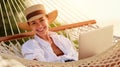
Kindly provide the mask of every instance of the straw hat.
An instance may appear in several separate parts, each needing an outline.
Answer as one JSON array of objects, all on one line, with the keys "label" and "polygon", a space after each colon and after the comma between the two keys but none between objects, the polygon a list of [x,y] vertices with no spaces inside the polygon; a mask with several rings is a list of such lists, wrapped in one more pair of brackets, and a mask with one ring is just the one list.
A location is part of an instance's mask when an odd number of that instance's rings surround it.
[{"label": "straw hat", "polygon": [[[24,13],[28,22],[33,21],[33,20],[41,18],[43,16],[47,15],[49,23],[56,19],[56,18],[58,14],[57,10],[55,10],[47,14],[46,14],[44,6],[42,4],[39,4],[32,6],[26,9]],[[31,30],[27,22],[23,23],[18,23],[18,25],[21,29],[26,30]]]}]

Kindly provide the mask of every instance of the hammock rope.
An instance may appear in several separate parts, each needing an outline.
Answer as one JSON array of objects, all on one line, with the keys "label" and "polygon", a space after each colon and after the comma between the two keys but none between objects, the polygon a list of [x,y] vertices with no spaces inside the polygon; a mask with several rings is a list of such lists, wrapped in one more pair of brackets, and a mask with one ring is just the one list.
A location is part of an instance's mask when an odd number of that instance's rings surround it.
[{"label": "hammock rope", "polygon": [[[1,7],[1,3],[0,5],[1,13],[2,21],[5,22],[3,15],[2,8]],[[5,23],[3,23],[4,30],[5,32],[5,36],[7,36],[7,33]]]},{"label": "hammock rope", "polygon": [[[69,66],[76,67],[119,67],[120,65],[120,57],[119,59],[120,55],[120,41],[118,42],[113,46],[104,52],[98,55],[88,58],[77,61],[64,63],[60,63],[52,62],[53,63],[45,62],[40,62],[36,61],[28,60],[18,57],[17,58],[14,54],[14,56],[3,54],[1,52],[1,56],[4,58],[10,59],[14,59],[18,61],[26,66],[29,66],[27,67],[32,66],[37,66],[42,67],[40,66],[45,67],[64,67],[62,66],[67,67],[71,67]],[[4,42],[1,42],[0,44],[4,44]]]}]

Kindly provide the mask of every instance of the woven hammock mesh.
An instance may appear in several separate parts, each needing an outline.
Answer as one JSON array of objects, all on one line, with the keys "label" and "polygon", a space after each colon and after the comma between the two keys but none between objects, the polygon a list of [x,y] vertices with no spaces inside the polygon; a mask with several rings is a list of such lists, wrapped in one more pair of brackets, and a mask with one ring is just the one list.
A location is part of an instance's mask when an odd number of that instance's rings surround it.
[{"label": "woven hammock mesh", "polygon": [[[21,43],[25,42],[25,39],[11,41],[5,42],[0,42],[0,54],[2,57],[4,59],[9,60],[7,59],[12,59],[16,60],[26,66],[31,67],[68,67],[66,66],[71,67],[120,67],[120,58],[119,60],[120,54],[120,40],[115,38],[113,43],[115,44],[110,48],[104,52],[98,55],[93,56],[89,58],[84,59],[77,61],[65,63],[53,63],[41,62],[29,60],[23,59],[23,56],[21,54]],[[27,31],[20,30],[17,25],[17,22],[25,22],[26,20],[24,16],[22,11],[27,7],[25,3],[25,0],[4,0],[0,1],[0,19],[2,23],[0,23],[0,32],[1,30],[0,36],[4,36],[13,35],[17,33],[20,33],[25,32]],[[97,25],[89,25],[91,26],[86,26],[73,29],[69,30],[62,31],[57,33],[65,35],[64,34],[64,32],[66,37],[67,37],[72,41],[78,40],[79,33],[82,32],[86,32],[90,30],[95,30],[97,27],[98,29]],[[84,15],[78,16],[79,10],[78,13],[73,13],[77,15],[75,16],[71,15],[71,13],[69,10],[69,16],[65,15],[64,14],[65,11],[60,13],[62,14],[62,15],[67,17],[67,19],[72,19],[69,17],[73,17],[71,18],[76,20],[75,21],[73,20],[65,21],[65,18],[60,17],[62,16],[57,16],[59,17],[59,22],[67,22],[66,23],[66,24],[71,21],[72,22],[78,21],[78,19],[82,18],[81,20],[82,22],[84,16],[86,18]],[[60,2],[59,2],[60,4],[55,3],[55,2],[58,2],[54,0],[53,1],[48,3],[49,0],[42,0],[37,2],[38,3],[41,3],[39,2],[46,4],[47,8],[48,6],[50,10],[47,11],[53,10],[51,9],[58,8],[55,5],[59,5],[62,3]],[[27,0],[27,3],[33,4],[37,3],[36,2]],[[54,3],[54,8],[50,8],[49,6]],[[69,4],[66,0],[64,3],[63,1],[64,6],[66,3]],[[59,25],[53,24],[54,26],[58,26]],[[67,7],[65,8],[69,8],[69,9],[71,8]],[[75,42],[75,44],[79,44],[77,43]],[[87,20],[89,20],[88,17]],[[77,45],[76,45],[77,47],[79,46]],[[57,22],[58,22],[58,21],[54,21]],[[63,10],[65,10],[64,8]],[[0,61],[1,63],[1,59]],[[21,65],[20,67],[22,67]]]},{"label": "woven hammock mesh", "polygon": [[[54,62],[50,63],[46,62],[41,62],[29,60],[23,59],[21,55],[17,54],[17,53],[15,55],[16,50],[15,53],[12,49],[10,52],[10,50],[5,49],[5,48],[4,46],[3,49],[4,47],[3,51],[1,48],[1,56],[6,59],[14,59],[18,61],[26,66],[32,66],[30,67],[34,66],[38,67],[36,66],[41,67],[41,66],[44,67],[68,67],[66,66],[73,67],[119,67],[120,65],[120,57],[119,59],[120,55],[120,42],[119,40],[116,44],[104,52],[98,55],[96,55],[92,57],[84,59],[77,61],[65,63],[52,63]],[[2,45],[5,43],[1,42],[0,45]],[[15,48],[11,48],[13,49]],[[12,52],[14,53],[10,53]],[[20,57],[21,56],[21,59]]]}]

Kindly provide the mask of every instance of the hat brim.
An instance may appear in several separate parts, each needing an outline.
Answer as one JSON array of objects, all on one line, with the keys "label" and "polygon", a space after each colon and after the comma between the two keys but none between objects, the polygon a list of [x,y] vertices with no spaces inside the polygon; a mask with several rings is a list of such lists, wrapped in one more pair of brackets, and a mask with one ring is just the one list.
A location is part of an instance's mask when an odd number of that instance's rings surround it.
[{"label": "hat brim", "polygon": [[[48,23],[50,23],[55,20],[58,14],[57,10],[55,10],[47,14],[48,19]],[[20,22],[22,23],[18,23],[19,28],[25,30],[31,30],[31,29],[28,24],[27,22]]]}]

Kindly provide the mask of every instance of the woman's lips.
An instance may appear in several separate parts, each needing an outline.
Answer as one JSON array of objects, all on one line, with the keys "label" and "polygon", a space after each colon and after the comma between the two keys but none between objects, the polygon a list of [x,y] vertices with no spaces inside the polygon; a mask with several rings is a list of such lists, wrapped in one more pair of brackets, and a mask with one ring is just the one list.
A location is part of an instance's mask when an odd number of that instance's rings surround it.
[{"label": "woman's lips", "polygon": [[35,31],[42,32],[43,30],[43,28],[39,29],[38,29]]},{"label": "woman's lips", "polygon": [[41,32],[45,30],[45,27],[41,27],[43,28],[39,28],[35,31]]}]

